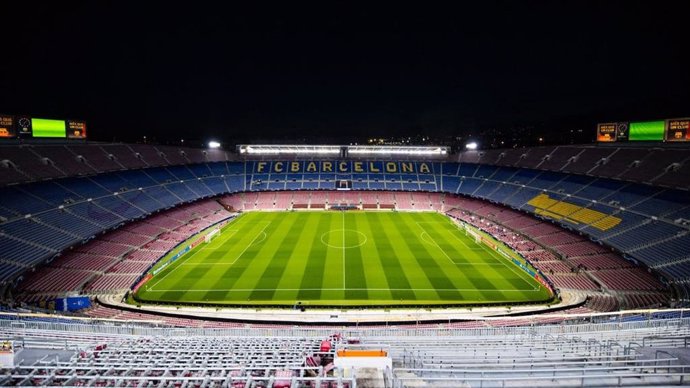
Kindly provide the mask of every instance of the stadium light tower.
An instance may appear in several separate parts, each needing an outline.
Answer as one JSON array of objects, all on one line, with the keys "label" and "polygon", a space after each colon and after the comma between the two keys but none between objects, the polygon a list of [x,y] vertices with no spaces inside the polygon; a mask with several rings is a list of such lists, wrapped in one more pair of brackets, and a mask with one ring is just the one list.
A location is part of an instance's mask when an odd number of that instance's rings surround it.
[{"label": "stadium light tower", "polygon": [[209,148],[214,149],[220,148],[221,144],[220,142],[211,140],[213,141],[209,141],[208,146]]},{"label": "stadium light tower", "polygon": [[478,144],[475,142],[468,142],[467,144],[466,142],[465,148],[468,150],[476,150],[478,148]]}]

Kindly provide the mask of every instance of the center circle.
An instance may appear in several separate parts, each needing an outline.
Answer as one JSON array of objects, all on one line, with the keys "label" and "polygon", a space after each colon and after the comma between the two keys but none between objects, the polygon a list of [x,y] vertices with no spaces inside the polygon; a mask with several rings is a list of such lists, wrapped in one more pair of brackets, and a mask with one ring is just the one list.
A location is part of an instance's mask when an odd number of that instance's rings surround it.
[{"label": "center circle", "polygon": [[325,245],[332,248],[343,249],[360,247],[367,242],[367,237],[364,233],[351,229],[335,229],[324,233],[321,236],[321,242]]}]

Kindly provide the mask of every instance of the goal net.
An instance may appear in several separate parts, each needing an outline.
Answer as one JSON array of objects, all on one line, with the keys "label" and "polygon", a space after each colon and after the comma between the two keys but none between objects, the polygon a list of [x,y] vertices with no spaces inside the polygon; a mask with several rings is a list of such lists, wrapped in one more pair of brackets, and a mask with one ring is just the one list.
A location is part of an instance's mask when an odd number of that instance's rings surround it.
[{"label": "goal net", "polygon": [[208,243],[215,237],[220,234],[220,228],[216,228],[213,230],[205,235],[205,242]]},{"label": "goal net", "polygon": [[465,226],[466,233],[475,239],[475,241],[477,244],[481,244],[481,236],[477,233],[473,231],[466,227]]}]

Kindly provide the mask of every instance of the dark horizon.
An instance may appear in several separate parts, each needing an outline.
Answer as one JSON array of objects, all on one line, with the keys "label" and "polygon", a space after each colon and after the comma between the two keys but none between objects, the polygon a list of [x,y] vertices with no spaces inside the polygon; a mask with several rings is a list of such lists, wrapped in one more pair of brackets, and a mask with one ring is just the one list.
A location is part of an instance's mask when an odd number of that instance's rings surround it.
[{"label": "dark horizon", "polygon": [[215,138],[228,143],[256,139],[317,141],[324,138],[339,138],[359,142],[371,137],[405,137],[462,138],[486,136],[498,142],[515,138],[526,146],[543,136],[545,143],[593,141],[596,122],[645,120],[690,116],[690,83],[687,16],[688,6],[680,2],[617,1],[597,2],[497,1],[446,8],[404,9],[399,6],[357,8],[346,2],[300,9],[279,5],[262,9],[185,7],[163,3],[143,3],[129,8],[118,3],[53,3],[32,8],[24,5],[8,6],[3,44],[6,54],[0,64],[0,113],[52,118],[87,120],[90,140],[140,142],[144,136],[162,143],[191,142]]}]

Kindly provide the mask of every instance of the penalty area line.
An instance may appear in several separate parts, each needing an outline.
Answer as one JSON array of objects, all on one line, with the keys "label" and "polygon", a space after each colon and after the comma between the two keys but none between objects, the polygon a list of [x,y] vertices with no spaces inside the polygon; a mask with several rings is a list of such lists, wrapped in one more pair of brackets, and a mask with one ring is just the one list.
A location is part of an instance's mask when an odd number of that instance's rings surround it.
[{"label": "penalty area line", "polygon": [[439,244],[430,235],[420,224],[421,223],[417,222],[417,226],[422,230],[422,234],[419,235],[422,240],[426,240],[422,237],[425,233],[428,236],[430,240],[433,244],[435,246],[444,254],[451,263],[455,265],[456,264],[454,260],[447,254],[443,248],[441,248]]},{"label": "penalty area line", "polygon": [[[229,229],[225,231],[225,235],[224,236],[222,232],[215,240],[222,239],[222,244],[224,244],[234,236],[240,230],[236,229]],[[205,246],[199,249],[202,250],[215,250],[218,248],[207,247],[209,246]],[[214,241],[210,241],[209,244],[213,242]]]},{"label": "penalty area line", "polygon": [[[166,278],[172,273],[185,264],[197,253],[204,249],[195,250],[181,261],[166,274],[149,288],[146,291],[150,291],[159,292],[153,288]],[[254,242],[258,238],[265,230],[273,221],[267,221],[267,223],[264,227],[245,248],[235,259],[231,264],[234,264],[241,256]]]},{"label": "penalty area line", "polygon": [[[515,267],[512,263],[510,264],[505,263],[506,258],[501,257],[493,250],[488,247],[482,246],[485,250],[489,252],[493,258],[497,260],[518,276],[524,283],[530,286],[534,286],[524,277],[529,275],[525,272],[520,272],[516,271]],[[535,291],[539,290],[540,286],[537,284],[534,288]]]},{"label": "penalty area line", "polygon": [[[178,265],[174,267],[166,274],[154,284],[151,287],[146,289],[146,291],[153,291],[154,287],[157,285],[168,276],[180,267],[182,266],[183,261],[181,261]],[[198,249],[191,253],[190,255],[183,259],[185,263],[187,261],[197,253],[201,251],[201,249]]]},{"label": "penalty area line", "polygon": [[266,236],[265,229],[273,222],[271,221],[267,221],[267,223],[264,227],[252,240],[242,251],[230,264],[232,265],[253,245],[258,237],[262,235]]}]

